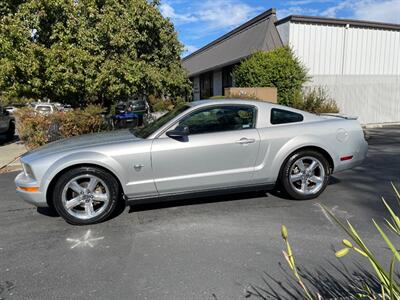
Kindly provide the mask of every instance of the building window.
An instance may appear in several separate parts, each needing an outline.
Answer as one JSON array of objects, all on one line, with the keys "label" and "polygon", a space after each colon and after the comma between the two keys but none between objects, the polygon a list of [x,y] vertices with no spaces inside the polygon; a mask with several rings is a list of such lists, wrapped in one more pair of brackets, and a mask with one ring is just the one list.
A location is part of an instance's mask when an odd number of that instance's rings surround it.
[{"label": "building window", "polygon": [[209,73],[205,73],[200,76],[200,99],[205,99],[209,98],[213,96],[213,73],[211,72],[207,72]]}]

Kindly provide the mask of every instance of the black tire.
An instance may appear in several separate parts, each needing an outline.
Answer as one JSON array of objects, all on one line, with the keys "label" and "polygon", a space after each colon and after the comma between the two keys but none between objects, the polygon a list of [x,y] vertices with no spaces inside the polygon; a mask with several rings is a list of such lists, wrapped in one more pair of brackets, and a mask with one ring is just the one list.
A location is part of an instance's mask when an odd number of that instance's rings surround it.
[{"label": "black tire", "polygon": [[8,130],[6,134],[6,138],[8,142],[9,141],[13,140],[13,139],[15,135],[15,125],[14,121],[10,121]]},{"label": "black tire", "polygon": [[[102,169],[94,167],[77,167],[66,172],[60,176],[55,184],[52,198],[54,207],[58,214],[67,222],[73,225],[88,225],[102,222],[108,219],[113,213],[116,208],[118,203],[121,199],[119,184],[113,175]],[[104,204],[105,208],[100,214],[92,218],[82,219],[74,216],[64,207],[62,197],[64,189],[69,182],[75,178],[81,176],[85,176],[88,175],[92,175],[98,178],[107,186],[109,199],[107,205]]]},{"label": "black tire", "polygon": [[[319,196],[325,189],[328,183],[329,179],[330,171],[330,167],[328,162],[324,155],[319,152],[311,150],[303,150],[295,153],[290,156],[285,162],[281,169],[280,178],[280,185],[288,195],[292,198],[296,200],[306,200],[315,198]],[[307,194],[302,193],[297,190],[291,183],[290,179],[292,166],[301,158],[305,158],[306,161],[309,158],[313,158],[319,161],[323,167],[324,177],[321,183],[320,188],[313,193]]]}]

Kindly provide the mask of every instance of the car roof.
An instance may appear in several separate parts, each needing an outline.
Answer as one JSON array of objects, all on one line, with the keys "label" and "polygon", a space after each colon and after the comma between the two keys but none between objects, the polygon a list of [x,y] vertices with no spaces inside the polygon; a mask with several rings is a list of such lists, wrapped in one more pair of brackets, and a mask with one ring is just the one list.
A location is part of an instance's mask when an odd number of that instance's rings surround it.
[{"label": "car roof", "polygon": [[303,111],[290,107],[271,102],[260,100],[255,100],[243,99],[233,98],[227,99],[223,98],[225,99],[216,99],[198,100],[191,102],[189,102],[189,105],[193,107],[200,106],[204,106],[216,104],[221,104],[225,105],[229,104],[233,104],[252,105],[265,108],[265,109],[274,108],[282,109],[301,113],[308,113],[304,111]]},{"label": "car roof", "polygon": [[227,99],[223,98],[225,99],[215,99],[197,100],[189,103],[190,106],[211,105],[209,104],[242,104],[247,105],[251,104],[256,105],[263,105],[267,106],[274,105],[274,103],[258,100],[251,100],[245,99],[231,98]]}]

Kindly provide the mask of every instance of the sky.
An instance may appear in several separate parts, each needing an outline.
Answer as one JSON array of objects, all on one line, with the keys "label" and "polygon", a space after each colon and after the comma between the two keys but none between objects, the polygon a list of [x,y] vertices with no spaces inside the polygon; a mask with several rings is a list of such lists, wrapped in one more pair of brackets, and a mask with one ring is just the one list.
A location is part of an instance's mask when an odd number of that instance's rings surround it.
[{"label": "sky", "polygon": [[292,14],[310,16],[316,16],[340,18],[347,18],[363,20],[376,21],[400,24],[400,0],[286,0],[211,0],[161,0],[160,9],[162,14],[173,22],[179,38],[185,48],[183,55],[184,57],[257,15],[270,8],[276,8],[277,12],[277,18],[279,19]]}]

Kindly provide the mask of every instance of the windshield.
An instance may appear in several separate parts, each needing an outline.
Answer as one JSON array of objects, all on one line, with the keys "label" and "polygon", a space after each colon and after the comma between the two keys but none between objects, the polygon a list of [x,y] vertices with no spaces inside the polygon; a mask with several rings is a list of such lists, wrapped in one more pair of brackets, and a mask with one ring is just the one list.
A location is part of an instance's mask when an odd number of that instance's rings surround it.
[{"label": "windshield", "polygon": [[177,116],[189,108],[191,107],[187,105],[178,105],[178,106],[155,121],[151,123],[150,123],[142,128],[134,131],[135,136],[142,138],[146,138],[152,134],[157,130],[163,126]]},{"label": "windshield", "polygon": [[145,105],[145,101],[143,100],[135,100],[137,101],[133,101],[132,100],[131,105],[136,106],[143,106]]}]

